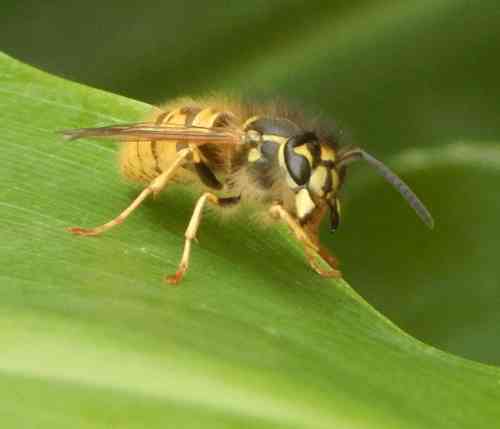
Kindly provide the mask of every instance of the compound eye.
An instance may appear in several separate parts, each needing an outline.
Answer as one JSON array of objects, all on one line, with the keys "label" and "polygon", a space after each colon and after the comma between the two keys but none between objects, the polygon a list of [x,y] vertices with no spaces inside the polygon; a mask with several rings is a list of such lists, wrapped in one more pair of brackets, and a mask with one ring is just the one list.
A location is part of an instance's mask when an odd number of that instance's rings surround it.
[{"label": "compound eye", "polygon": [[286,164],[288,172],[295,183],[300,186],[305,185],[309,180],[311,174],[311,170],[310,165],[308,161],[304,156],[296,154],[292,148],[287,147],[285,150],[285,156]]},{"label": "compound eye", "polygon": [[290,138],[286,144],[284,150],[285,163],[290,176],[297,185],[300,186],[307,184],[311,175],[311,171],[312,155],[305,143],[311,140],[311,133],[305,133]]}]

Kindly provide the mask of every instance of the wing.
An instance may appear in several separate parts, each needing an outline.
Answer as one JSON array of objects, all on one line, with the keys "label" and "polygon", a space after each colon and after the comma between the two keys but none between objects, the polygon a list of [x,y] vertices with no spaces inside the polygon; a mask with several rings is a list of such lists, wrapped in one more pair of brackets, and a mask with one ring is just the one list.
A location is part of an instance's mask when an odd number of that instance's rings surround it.
[{"label": "wing", "polygon": [[184,140],[188,140],[194,144],[204,144],[208,143],[223,144],[241,144],[243,141],[243,133],[234,128],[216,127],[211,128],[195,126],[186,127],[170,125],[156,125],[149,123],[132,123],[130,124],[121,124],[95,128],[87,128],[63,130],[59,132],[68,140],[74,140],[82,138],[100,138],[121,141],[144,141],[167,140],[175,141]]}]

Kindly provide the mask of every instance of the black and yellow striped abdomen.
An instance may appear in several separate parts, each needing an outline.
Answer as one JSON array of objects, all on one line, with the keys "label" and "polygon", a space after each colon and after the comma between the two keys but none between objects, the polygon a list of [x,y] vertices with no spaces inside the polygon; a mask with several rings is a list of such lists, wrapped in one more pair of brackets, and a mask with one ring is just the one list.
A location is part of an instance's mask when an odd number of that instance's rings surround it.
[{"label": "black and yellow striped abdomen", "polygon": [[[178,151],[188,146],[190,141],[158,140],[160,141],[138,141],[124,142],[120,154],[119,162],[122,174],[128,179],[143,182],[149,182],[163,172],[168,169],[177,156]],[[215,108],[205,108],[196,105],[173,108],[169,111],[159,111],[151,121],[151,124],[168,126],[185,127],[224,127],[234,122],[234,116],[229,112],[221,111]],[[211,144],[205,144],[198,147],[201,158],[197,164],[196,168],[180,168],[173,178],[174,181],[189,182],[196,180],[197,175],[204,172],[204,168],[209,170],[201,180],[210,182],[209,173],[225,173],[229,168],[227,157],[224,153],[225,148]]]}]

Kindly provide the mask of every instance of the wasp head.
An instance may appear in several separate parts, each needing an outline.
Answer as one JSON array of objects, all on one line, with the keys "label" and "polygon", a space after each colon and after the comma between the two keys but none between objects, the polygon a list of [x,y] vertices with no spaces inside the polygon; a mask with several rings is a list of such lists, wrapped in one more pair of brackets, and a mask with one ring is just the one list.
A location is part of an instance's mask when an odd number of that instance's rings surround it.
[{"label": "wasp head", "polygon": [[280,155],[280,163],[287,173],[287,181],[296,194],[296,209],[299,220],[304,224],[316,208],[325,204],[329,206],[330,210],[331,229],[334,230],[338,227],[340,210],[338,192],[342,184],[347,165],[358,160],[363,160],[367,162],[398,191],[428,227],[433,229],[434,221],[430,213],[425,206],[407,185],[383,163],[359,147],[353,146],[347,146],[336,150],[333,145],[327,142],[321,142],[314,132],[303,132],[289,138],[282,148]]},{"label": "wasp head", "polygon": [[280,163],[286,172],[288,185],[296,194],[295,201],[297,215],[301,223],[305,223],[316,209],[325,205],[330,208],[330,225],[332,230],[336,230],[340,220],[340,205],[338,194],[345,171],[345,167],[338,168],[337,164],[338,158],[334,146],[325,142],[321,142],[314,132],[303,132],[289,138],[283,146],[280,155]]}]

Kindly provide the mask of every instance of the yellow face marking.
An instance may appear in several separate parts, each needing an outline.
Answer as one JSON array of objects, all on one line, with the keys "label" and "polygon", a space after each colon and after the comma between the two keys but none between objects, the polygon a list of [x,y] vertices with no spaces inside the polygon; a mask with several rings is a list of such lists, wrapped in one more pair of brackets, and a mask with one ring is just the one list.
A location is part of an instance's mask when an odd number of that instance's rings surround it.
[{"label": "yellow face marking", "polygon": [[304,188],[299,191],[296,196],[296,205],[297,215],[300,220],[302,220],[307,216],[314,210],[316,206],[310,195],[308,190]]},{"label": "yellow face marking", "polygon": [[248,161],[250,162],[254,162],[258,161],[261,157],[261,154],[258,149],[254,148],[251,148],[248,154]]},{"label": "yellow face marking", "polygon": [[324,192],[323,188],[327,181],[328,170],[325,166],[321,165],[314,170],[309,181],[309,189],[316,195],[320,197],[324,196]]},{"label": "yellow face marking", "polygon": [[335,151],[331,148],[325,145],[321,145],[321,152],[320,154],[321,160],[326,161],[335,161],[336,157]]},{"label": "yellow face marking", "polygon": [[281,145],[282,144],[286,143],[287,139],[284,137],[271,134],[263,134],[262,136],[262,140],[265,141],[271,141]]},{"label": "yellow face marking", "polygon": [[302,145],[293,149],[296,154],[304,156],[309,162],[309,163],[312,167],[313,162],[313,158],[312,155],[308,149],[306,145]]}]

